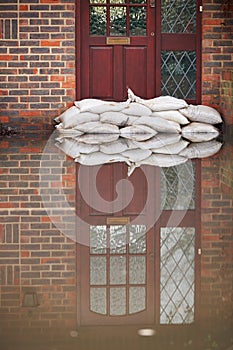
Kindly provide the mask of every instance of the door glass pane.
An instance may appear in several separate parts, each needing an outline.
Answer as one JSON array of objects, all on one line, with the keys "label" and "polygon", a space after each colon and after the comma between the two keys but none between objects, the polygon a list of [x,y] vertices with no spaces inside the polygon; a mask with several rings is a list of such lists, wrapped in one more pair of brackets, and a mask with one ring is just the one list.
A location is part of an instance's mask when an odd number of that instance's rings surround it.
[{"label": "door glass pane", "polygon": [[125,36],[126,34],[126,7],[116,7],[112,6],[111,8],[110,6],[110,35],[115,36]]},{"label": "door glass pane", "polygon": [[162,0],[161,3],[162,9],[161,7],[162,19],[162,32],[169,33],[195,33],[196,29],[196,0]]},{"label": "door glass pane", "polygon": [[106,253],[107,241],[107,233],[106,226],[102,225],[97,225],[99,226],[90,226],[90,252],[93,254],[104,254]]},{"label": "door glass pane", "polygon": [[131,6],[130,9],[130,35],[133,36],[145,36],[146,34],[146,7],[135,7]]},{"label": "door glass pane", "polygon": [[130,256],[129,259],[129,283],[132,284],[145,284],[146,280],[146,257],[144,256]]},{"label": "door glass pane", "polygon": [[90,288],[90,310],[97,313],[102,314],[107,314],[107,299],[106,288]]},{"label": "door glass pane", "polygon": [[106,277],[106,257],[95,256],[91,256],[90,259],[90,285],[106,285],[107,280]]},{"label": "door glass pane", "polygon": [[132,253],[146,253],[146,225],[130,225],[129,231],[130,236],[129,245],[129,252]]},{"label": "door glass pane", "polygon": [[146,306],[146,292],[145,287],[130,287],[129,290],[129,314],[132,314],[145,310]]},{"label": "door glass pane", "polygon": [[126,313],[126,288],[122,287],[118,288],[113,287],[111,288],[110,289],[110,315],[116,315],[114,316],[121,315],[125,315]]},{"label": "door glass pane", "polygon": [[106,34],[106,7],[104,6],[91,6],[90,9],[90,35],[97,36],[105,36]]},{"label": "door glass pane", "polygon": [[130,0],[130,2],[129,0],[130,4],[146,4],[147,0]]},{"label": "door glass pane", "polygon": [[196,95],[196,51],[162,51],[161,55],[162,67],[162,95],[168,95],[173,96],[178,98],[191,99],[195,99]]},{"label": "door glass pane", "polygon": [[187,162],[187,163],[167,168],[161,168],[161,209],[168,210],[182,210],[195,209],[195,163]]},{"label": "door glass pane", "polygon": [[107,3],[107,0],[90,0],[91,5],[92,3],[103,4]]},{"label": "door glass pane", "polygon": [[126,3],[126,0],[110,0],[110,4],[122,4]]},{"label": "door glass pane", "polygon": [[120,256],[111,256],[110,259],[110,284],[125,284],[126,282],[126,257]]},{"label": "door glass pane", "polygon": [[126,253],[126,226],[122,225],[111,225],[110,228],[110,252],[111,254],[120,253]]},{"label": "door glass pane", "polygon": [[195,238],[195,228],[191,227],[177,227],[173,228],[169,227],[161,228],[160,245],[161,260],[160,265],[160,323],[165,324],[182,324],[194,322],[194,292],[195,282],[194,278]]}]

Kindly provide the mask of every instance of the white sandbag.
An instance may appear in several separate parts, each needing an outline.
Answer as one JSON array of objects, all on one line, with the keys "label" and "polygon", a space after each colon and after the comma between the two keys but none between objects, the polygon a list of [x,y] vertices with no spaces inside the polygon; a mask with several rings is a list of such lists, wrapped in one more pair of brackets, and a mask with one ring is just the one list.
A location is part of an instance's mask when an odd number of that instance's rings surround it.
[{"label": "white sandbag", "polygon": [[152,154],[151,150],[143,149],[141,149],[137,148],[139,149],[134,149],[125,151],[121,153],[124,157],[128,158],[131,162],[138,162],[142,160],[147,158],[148,157]]},{"label": "white sandbag", "polygon": [[161,96],[150,99],[143,99],[137,96],[133,93],[131,89],[128,89],[128,96],[129,100],[142,104],[146,106],[153,111],[158,111],[175,110],[179,110],[179,109],[187,107],[188,105],[185,100],[169,96]]},{"label": "white sandbag", "polygon": [[95,134],[99,133],[106,134],[119,134],[119,130],[118,126],[110,124],[98,122],[92,122],[88,123],[84,123],[76,126],[75,129],[76,129],[83,132],[84,133],[91,133]]},{"label": "white sandbag", "polygon": [[65,137],[74,137],[79,136],[83,134],[84,133],[78,130],[73,129],[75,128],[64,129],[62,123],[61,123],[55,126],[57,130],[60,134],[61,135]]},{"label": "white sandbag", "polygon": [[99,151],[99,145],[93,145],[81,143],[74,139],[67,138],[63,138],[62,142],[56,142],[55,145],[64,152],[71,157],[74,158],[78,157],[81,154],[79,153],[83,153],[87,154]]},{"label": "white sandbag", "polygon": [[93,145],[93,144],[97,144],[108,143],[116,141],[119,137],[119,134],[84,134],[80,136],[76,139],[80,142]]},{"label": "white sandbag", "polygon": [[211,156],[218,152],[221,149],[222,145],[221,143],[215,140],[213,141],[204,142],[198,143],[193,143],[179,153],[179,155],[189,158],[202,158]]},{"label": "white sandbag", "polygon": [[128,162],[128,159],[119,154],[112,155],[101,153],[103,152],[94,152],[94,153],[83,155],[85,154],[82,154],[74,160],[77,162],[83,165],[91,166],[109,163],[120,162]]},{"label": "white sandbag", "polygon": [[151,149],[158,148],[171,144],[173,144],[181,139],[181,135],[177,134],[159,134],[147,140],[143,141],[133,141],[137,146],[138,147],[142,149]]},{"label": "white sandbag", "polygon": [[189,124],[189,121],[183,114],[176,110],[170,110],[168,111],[153,112],[152,115],[154,117],[159,117],[166,120],[173,121],[179,124],[184,125]]},{"label": "white sandbag", "polygon": [[211,124],[215,124],[222,123],[222,119],[221,116],[217,110],[211,107],[203,105],[189,105],[188,107],[180,110],[181,113],[185,116],[191,121],[195,121],[205,123]]},{"label": "white sandbag", "polygon": [[142,116],[136,121],[135,121],[134,125],[142,125],[140,124],[146,125],[152,128],[158,132],[171,133],[179,133],[181,130],[180,125],[177,123],[163,119],[159,117],[153,118],[149,116]]},{"label": "white sandbag", "polygon": [[127,115],[128,119],[127,117],[127,121],[126,125],[129,126],[133,125],[136,121],[137,120],[139,119],[137,118],[141,118],[139,116],[135,116]]},{"label": "white sandbag", "polygon": [[65,111],[59,116],[54,119],[55,121],[59,123],[60,122],[62,123],[64,128],[70,127],[67,125],[71,124],[72,125],[73,120],[75,120],[80,112],[78,108],[75,106],[73,106],[71,107]]},{"label": "white sandbag", "polygon": [[123,152],[128,149],[128,145],[125,139],[121,138],[120,137],[117,141],[109,143],[107,143],[100,145],[100,151],[107,154],[115,154]]},{"label": "white sandbag", "polygon": [[184,133],[183,137],[184,137],[188,140],[192,142],[204,142],[209,141],[215,139],[219,134],[218,132],[214,133],[215,132],[211,132],[209,133]]},{"label": "white sandbag", "polygon": [[179,152],[180,152],[188,146],[189,142],[184,140],[179,140],[179,141],[159,148],[153,148],[152,151],[153,153],[166,154],[179,154]]},{"label": "white sandbag", "polygon": [[119,126],[126,126],[129,118],[126,114],[119,112],[105,112],[100,114],[100,120],[102,123],[106,123],[113,124]]},{"label": "white sandbag", "polygon": [[64,153],[72,158],[76,158],[76,157],[80,156],[80,152],[78,151],[76,147],[74,147],[74,143],[75,141],[71,139],[66,139],[64,138],[62,142],[56,142],[55,145],[57,147],[64,152]]},{"label": "white sandbag", "polygon": [[[70,119],[68,120],[64,120],[63,124],[62,122],[64,128],[74,128],[74,127],[83,123],[87,123],[97,121],[99,121],[99,115],[97,114],[86,112],[81,112],[76,115],[76,116],[68,118]],[[75,108],[77,109],[76,106]]]},{"label": "white sandbag", "polygon": [[79,101],[75,101],[74,104],[79,110],[81,112],[85,112],[90,110],[87,109],[97,106],[102,105],[107,103],[109,102],[98,99],[95,99],[87,98],[88,99],[83,99]]},{"label": "white sandbag", "polygon": [[128,139],[140,141],[141,140],[146,140],[152,138],[157,132],[153,129],[147,126],[143,125],[132,125],[134,126],[130,126],[120,129],[120,136]]},{"label": "white sandbag", "polygon": [[122,110],[122,113],[133,116],[148,116],[152,114],[151,110],[148,107],[144,106],[143,105],[138,103],[132,102],[127,107]]},{"label": "white sandbag", "polygon": [[152,155],[138,163],[136,164],[139,165],[150,165],[162,167],[168,167],[173,166],[184,163],[188,160],[184,157],[179,155],[175,155],[159,154],[155,154],[153,153]]},{"label": "white sandbag", "polygon": [[119,112],[128,107],[130,102],[131,101],[121,102],[113,102],[105,101],[102,104],[86,108],[86,110],[93,113],[97,113],[99,114],[107,112]]},{"label": "white sandbag", "polygon": [[188,125],[182,128],[182,136],[189,140],[193,142],[197,142],[206,141],[216,138],[219,134],[219,130],[212,125],[203,123],[195,122],[193,122]]}]

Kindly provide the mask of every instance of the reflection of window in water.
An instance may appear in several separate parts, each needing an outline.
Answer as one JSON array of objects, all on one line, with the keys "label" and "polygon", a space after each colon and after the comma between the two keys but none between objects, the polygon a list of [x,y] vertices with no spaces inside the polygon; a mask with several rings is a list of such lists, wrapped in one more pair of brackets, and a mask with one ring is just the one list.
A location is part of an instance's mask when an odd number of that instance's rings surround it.
[{"label": "reflection of window in water", "polygon": [[[111,316],[122,315],[130,315],[144,310],[146,306],[146,225],[111,225],[108,227],[103,225],[101,226],[90,226],[90,307],[91,311],[102,314]],[[107,248],[107,243],[110,248],[108,252]]]}]

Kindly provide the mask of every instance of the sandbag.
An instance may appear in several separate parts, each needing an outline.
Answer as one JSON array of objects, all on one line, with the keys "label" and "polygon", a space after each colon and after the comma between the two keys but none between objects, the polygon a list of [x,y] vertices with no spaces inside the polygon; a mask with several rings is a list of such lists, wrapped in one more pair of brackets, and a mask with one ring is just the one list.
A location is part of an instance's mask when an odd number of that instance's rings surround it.
[{"label": "sandbag", "polygon": [[162,167],[167,167],[174,166],[176,165],[185,163],[187,160],[188,159],[184,157],[179,155],[175,155],[159,154],[155,154],[153,153],[147,158],[136,164],[139,165],[150,165]]},{"label": "sandbag", "polygon": [[126,114],[119,112],[105,112],[100,114],[100,121],[103,123],[107,123],[119,126],[126,126],[129,118]]},{"label": "sandbag", "polygon": [[173,121],[179,124],[184,125],[189,124],[189,121],[183,114],[176,110],[171,110],[167,111],[153,112],[152,115],[154,117],[159,117],[166,120]]},{"label": "sandbag", "polygon": [[151,150],[143,149],[139,149],[139,148],[137,149],[127,150],[121,153],[124,157],[129,158],[130,161],[133,162],[138,162],[142,160],[147,158],[148,157],[152,154]]},{"label": "sandbag", "polygon": [[69,127],[67,125],[71,124],[72,126],[72,121],[75,120],[80,112],[78,108],[75,106],[73,106],[69,108],[60,115],[54,119],[57,123],[61,122],[62,123],[62,127],[67,128],[65,127]]},{"label": "sandbag", "polygon": [[130,102],[131,101],[121,102],[115,102],[103,101],[106,102],[99,105],[97,105],[87,108],[86,109],[86,110],[93,113],[97,113],[99,114],[107,112],[119,112],[128,107]]},{"label": "sandbag", "polygon": [[137,120],[141,117],[137,116],[134,116],[128,115],[126,116],[128,117],[126,125],[129,126],[133,125],[136,121]]},{"label": "sandbag", "polygon": [[151,110],[147,107],[142,105],[143,104],[132,102],[127,107],[122,110],[122,113],[133,116],[148,116],[152,114]]},{"label": "sandbag", "polygon": [[104,101],[99,99],[95,99],[87,98],[88,99],[83,99],[79,101],[75,101],[74,104],[79,110],[80,112],[84,112],[89,111],[90,108],[101,105],[108,103],[106,102],[108,101]]},{"label": "sandbag", "polygon": [[108,143],[116,141],[119,137],[119,134],[83,134],[76,139],[80,142],[82,142],[88,144],[99,144]]},{"label": "sandbag", "polygon": [[222,119],[221,116],[217,110],[211,107],[203,105],[190,105],[186,108],[180,110],[181,113],[185,116],[191,121],[206,123],[214,125],[215,124],[222,123]]},{"label": "sandbag", "polygon": [[91,166],[109,163],[120,162],[128,162],[128,159],[119,154],[112,155],[101,153],[103,152],[93,152],[95,153],[87,154],[82,154],[75,159],[75,162],[77,162],[83,165]]},{"label": "sandbag", "polygon": [[153,153],[166,154],[179,154],[179,152],[180,152],[188,146],[189,142],[184,140],[179,140],[179,141],[159,148],[153,148],[152,151]]},{"label": "sandbag", "polygon": [[143,125],[134,125],[130,126],[120,129],[120,136],[128,139],[140,141],[141,140],[145,140],[149,139],[154,136],[157,132],[153,129],[147,126]]},{"label": "sandbag", "polygon": [[110,124],[98,122],[92,122],[88,123],[84,123],[76,126],[75,129],[76,129],[83,132],[83,133],[87,133],[98,134],[98,133],[105,134],[119,134],[119,130],[118,126]]},{"label": "sandbag", "polygon": [[128,96],[129,100],[133,101],[146,106],[153,111],[159,111],[174,110],[178,110],[182,108],[187,107],[188,105],[185,100],[169,96],[161,96],[150,99],[143,99],[137,96],[133,93],[131,89],[128,89]]},{"label": "sandbag", "polygon": [[181,129],[179,124],[171,121],[165,120],[159,117],[154,118],[145,116],[141,116],[138,120],[137,119],[133,125],[146,125],[152,128],[156,131],[158,132],[171,133],[178,133],[182,130]]},{"label": "sandbag", "polygon": [[150,149],[159,148],[167,145],[172,144],[179,141],[181,137],[181,135],[179,134],[158,134],[153,137],[147,140],[143,141],[133,141],[137,146],[143,149]]},{"label": "sandbag", "polygon": [[193,122],[188,125],[182,128],[182,136],[189,140],[193,142],[198,142],[211,140],[215,138],[219,135],[219,130],[212,125],[198,122]]},{"label": "sandbag", "polygon": [[83,153],[87,154],[99,151],[99,145],[92,145],[81,143],[74,139],[69,139],[65,138],[61,141],[63,142],[56,142],[55,145],[64,152],[71,157],[74,158],[78,157],[81,154],[79,153]]},{"label": "sandbag", "polygon": [[119,138],[118,140],[110,143],[107,143],[100,145],[100,151],[107,154],[115,154],[123,152],[128,149],[128,145],[125,139]]},{"label": "sandbag", "polygon": [[179,153],[179,155],[186,157],[190,159],[195,158],[203,158],[211,156],[218,152],[221,149],[222,145],[221,143],[215,140],[214,141],[210,141],[198,143],[193,143]]}]

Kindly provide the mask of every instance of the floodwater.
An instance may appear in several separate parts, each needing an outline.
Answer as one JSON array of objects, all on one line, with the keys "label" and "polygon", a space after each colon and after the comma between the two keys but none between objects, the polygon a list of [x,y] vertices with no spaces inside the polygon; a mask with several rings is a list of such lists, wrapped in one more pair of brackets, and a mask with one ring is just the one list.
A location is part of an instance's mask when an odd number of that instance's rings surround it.
[{"label": "floodwater", "polygon": [[128,163],[121,159],[109,164],[84,165],[74,161],[74,147],[69,146],[62,150],[60,136],[55,133],[51,135],[30,135],[5,136],[1,138],[0,199],[0,268],[1,273],[0,326],[1,350],[26,349],[46,350],[77,349],[154,349],[165,350],[169,349],[222,350],[230,349],[233,344],[233,238],[232,221],[233,147],[228,133],[220,135],[221,149],[210,157],[192,159],[169,166],[159,166],[157,157],[154,165],[144,163],[132,167],[132,159]]}]

